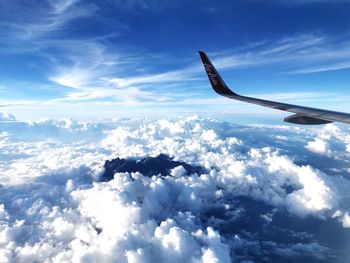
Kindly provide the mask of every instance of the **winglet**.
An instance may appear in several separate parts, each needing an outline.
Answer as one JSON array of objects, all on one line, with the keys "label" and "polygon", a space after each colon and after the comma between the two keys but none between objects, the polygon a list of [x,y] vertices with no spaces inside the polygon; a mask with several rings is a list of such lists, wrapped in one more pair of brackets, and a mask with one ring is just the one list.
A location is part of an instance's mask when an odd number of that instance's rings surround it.
[{"label": "winglet", "polygon": [[203,51],[199,51],[200,56],[207,74],[210,82],[214,91],[221,95],[230,97],[231,96],[235,96],[239,95],[235,93],[228,88],[207,56]]}]

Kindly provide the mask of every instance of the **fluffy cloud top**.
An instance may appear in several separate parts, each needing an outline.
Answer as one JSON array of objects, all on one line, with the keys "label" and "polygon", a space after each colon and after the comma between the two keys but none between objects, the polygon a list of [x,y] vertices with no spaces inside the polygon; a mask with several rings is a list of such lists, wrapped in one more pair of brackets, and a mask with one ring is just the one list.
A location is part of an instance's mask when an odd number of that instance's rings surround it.
[{"label": "fluffy cloud top", "polygon": [[[346,258],[349,204],[347,194],[350,184],[348,178],[348,137],[345,129],[334,126],[327,126],[319,131],[283,126],[238,126],[210,119],[195,117],[158,120],[118,120],[98,123],[86,122],[44,120],[28,122],[0,122],[0,144],[2,149],[0,163],[0,262],[181,262],[282,261],[309,260],[316,261],[331,260],[336,262]],[[141,158],[156,157],[160,154],[170,156],[178,166],[171,165],[165,174],[141,174],[141,169],[119,172],[107,182],[99,181],[106,160],[117,158],[132,159],[132,164],[143,162]],[[333,154],[325,155],[321,152],[309,152],[307,145],[318,139],[327,141],[327,149]],[[316,225],[332,231],[332,236],[325,237]],[[203,167],[193,173],[185,167]]]},{"label": "fluffy cloud top", "polygon": [[12,114],[1,112],[0,113],[0,121],[14,121],[15,119],[15,118]]}]

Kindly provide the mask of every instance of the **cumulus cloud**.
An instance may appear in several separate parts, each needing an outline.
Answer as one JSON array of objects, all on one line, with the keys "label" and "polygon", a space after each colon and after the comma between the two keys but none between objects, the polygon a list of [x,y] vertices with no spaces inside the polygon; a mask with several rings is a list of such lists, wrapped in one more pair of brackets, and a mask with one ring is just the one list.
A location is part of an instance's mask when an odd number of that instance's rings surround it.
[{"label": "cumulus cloud", "polygon": [[333,124],[327,124],[322,128],[315,132],[313,141],[309,141],[305,147],[309,150],[315,153],[328,156],[334,156],[335,159],[340,159],[344,160],[348,159],[349,155],[350,141],[350,137],[346,129],[342,130]]},{"label": "cumulus cloud", "polygon": [[0,121],[12,121],[16,120],[14,116],[13,115],[8,113],[0,112]]},{"label": "cumulus cloud", "polygon": [[[3,261],[31,262],[48,260],[54,262],[70,261],[107,262],[216,262],[278,260],[284,261],[308,259],[318,261],[342,258],[345,252],[349,205],[347,201],[349,182],[341,172],[336,176],[330,175],[304,146],[317,137],[327,141],[331,150],[342,154],[325,156],[331,165],[347,167],[346,159],[338,158],[347,154],[344,142],[347,138],[344,130],[335,126],[327,127],[310,135],[310,130],[285,126],[237,126],[215,120],[193,116],[174,119],[150,120],[117,120],[101,122],[78,122],[71,120],[58,121],[45,119],[28,122],[0,121],[0,144],[2,149],[0,163],[1,186],[0,191],[0,256]],[[165,154],[181,165],[171,166],[165,174],[143,174],[138,170],[118,172],[105,183],[98,179],[104,171],[105,161],[117,158],[127,158],[134,163],[143,162],[143,157],[154,157]],[[344,248],[319,232],[318,225],[331,229],[336,239],[344,240]],[[195,173],[188,172],[186,164],[204,169]],[[283,236],[284,242],[280,241],[279,236]],[[276,141],[277,136],[284,139]],[[344,147],[338,147],[341,141]],[[310,159],[305,163],[305,156]]]},{"label": "cumulus cloud", "polygon": [[346,212],[343,217],[342,219],[342,223],[344,227],[349,228],[350,228],[350,216],[348,212]]},{"label": "cumulus cloud", "polygon": [[328,147],[329,147],[326,141],[322,140],[323,139],[316,138],[315,140],[308,143],[306,147],[308,149],[311,151],[318,153],[325,154],[331,154],[331,153]]}]

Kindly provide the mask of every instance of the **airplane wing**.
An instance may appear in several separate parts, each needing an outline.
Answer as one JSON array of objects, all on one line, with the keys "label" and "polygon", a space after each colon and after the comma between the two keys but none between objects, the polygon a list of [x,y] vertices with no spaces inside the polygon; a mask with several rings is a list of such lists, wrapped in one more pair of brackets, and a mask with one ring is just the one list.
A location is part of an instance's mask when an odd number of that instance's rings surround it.
[{"label": "airplane wing", "polygon": [[294,113],[294,114],[283,119],[287,122],[299,124],[323,124],[330,123],[334,121],[339,122],[350,124],[350,114],[346,113],[301,106],[265,100],[251,97],[243,96],[237,94],[230,89],[226,85],[209,59],[204,52],[200,51],[199,53],[202,61],[210,82],[214,91],[220,95],[224,96],[228,98],[242,101],[267,107],[285,111]]}]

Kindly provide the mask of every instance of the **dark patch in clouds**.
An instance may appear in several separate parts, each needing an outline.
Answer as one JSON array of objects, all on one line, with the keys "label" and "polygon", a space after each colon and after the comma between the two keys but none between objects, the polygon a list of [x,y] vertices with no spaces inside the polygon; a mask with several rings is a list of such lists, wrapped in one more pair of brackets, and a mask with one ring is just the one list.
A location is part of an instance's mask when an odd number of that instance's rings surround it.
[{"label": "dark patch in clouds", "polygon": [[110,161],[108,159],[105,163],[104,166],[105,171],[100,178],[101,181],[111,181],[114,177],[115,173],[132,173],[139,172],[145,176],[149,176],[158,175],[165,176],[170,175],[172,169],[179,166],[183,168],[185,173],[189,175],[194,173],[201,174],[206,171],[201,167],[196,166],[192,166],[183,162],[179,161],[175,161],[171,158],[165,154],[161,154],[156,157],[149,157],[138,160],[129,160],[121,158],[117,158]]}]

